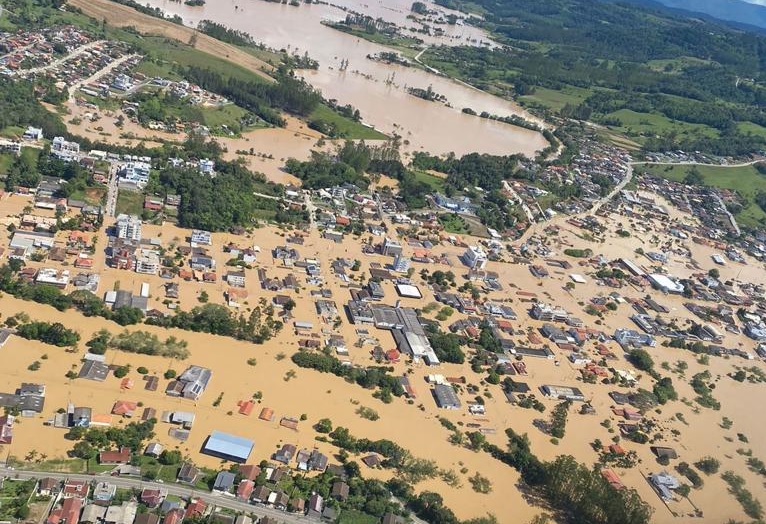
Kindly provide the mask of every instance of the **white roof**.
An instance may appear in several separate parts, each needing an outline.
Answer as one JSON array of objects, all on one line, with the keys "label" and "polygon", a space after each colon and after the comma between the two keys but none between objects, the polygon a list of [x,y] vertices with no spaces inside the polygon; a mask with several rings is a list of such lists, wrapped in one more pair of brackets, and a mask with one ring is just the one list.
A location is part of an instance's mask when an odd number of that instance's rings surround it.
[{"label": "white roof", "polygon": [[399,294],[404,297],[411,298],[422,298],[422,294],[416,286],[408,284],[397,284],[396,289]]},{"label": "white roof", "polygon": [[683,293],[684,286],[672,280],[665,275],[659,274],[651,274],[648,278],[658,287],[662,289],[671,292]]},{"label": "white roof", "polygon": [[569,276],[571,280],[577,283],[582,283],[582,284],[586,283],[586,279],[581,275],[579,274],[570,274]]}]

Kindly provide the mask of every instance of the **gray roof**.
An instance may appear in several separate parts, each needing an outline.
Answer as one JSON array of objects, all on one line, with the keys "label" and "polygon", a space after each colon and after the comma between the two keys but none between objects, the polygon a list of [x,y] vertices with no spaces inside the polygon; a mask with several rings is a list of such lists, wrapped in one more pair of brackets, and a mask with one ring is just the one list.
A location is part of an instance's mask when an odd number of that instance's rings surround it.
[{"label": "gray roof", "polygon": [[226,471],[220,471],[216,477],[214,485],[214,489],[226,491],[230,489],[233,485],[235,480],[235,476],[233,473]]},{"label": "gray roof", "polygon": [[78,375],[78,378],[82,378],[99,381],[103,381],[107,378],[109,370],[108,366],[105,363],[89,360],[83,363],[83,365]]},{"label": "gray roof", "polygon": [[442,408],[456,409],[460,408],[461,404],[454,389],[451,385],[443,384],[436,384],[434,387],[433,393],[438,406]]}]

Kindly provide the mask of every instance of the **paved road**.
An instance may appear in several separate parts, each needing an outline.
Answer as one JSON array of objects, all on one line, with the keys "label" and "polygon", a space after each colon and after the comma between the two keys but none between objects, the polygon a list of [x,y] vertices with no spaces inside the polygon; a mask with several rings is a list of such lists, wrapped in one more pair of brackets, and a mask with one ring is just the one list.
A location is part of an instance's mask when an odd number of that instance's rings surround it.
[{"label": "paved road", "polygon": [[287,524],[314,524],[319,521],[304,516],[288,513],[267,507],[245,503],[230,496],[214,494],[206,491],[197,490],[183,485],[172,483],[166,483],[162,484],[129,478],[104,475],[93,475],[73,474],[58,472],[48,472],[17,470],[0,467],[0,476],[22,479],[39,478],[49,477],[59,480],[71,479],[92,482],[96,480],[104,480],[120,488],[142,489],[148,487],[158,489],[166,489],[168,494],[184,498],[198,497],[208,504],[241,512],[249,513],[260,517],[269,516]]},{"label": "paved road", "polygon": [[109,178],[107,185],[108,190],[106,199],[105,214],[111,217],[115,216],[119,182],[119,178],[117,174],[118,166],[118,162],[110,162]]}]

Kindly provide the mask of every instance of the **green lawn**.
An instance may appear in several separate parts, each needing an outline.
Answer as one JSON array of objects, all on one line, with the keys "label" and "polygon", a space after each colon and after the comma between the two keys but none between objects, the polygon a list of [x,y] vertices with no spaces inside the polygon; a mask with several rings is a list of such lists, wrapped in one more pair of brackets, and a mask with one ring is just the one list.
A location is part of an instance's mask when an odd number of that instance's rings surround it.
[{"label": "green lawn", "polygon": [[445,232],[449,233],[464,234],[469,233],[469,228],[465,220],[460,216],[456,214],[444,214],[439,216],[439,222],[445,227]]},{"label": "green lawn", "polygon": [[201,108],[200,113],[204,124],[212,129],[220,128],[225,125],[230,128],[239,129],[241,120],[249,113],[246,110],[234,104],[228,104],[226,105],[213,108],[211,107]]},{"label": "green lawn", "polygon": [[[760,174],[753,166],[736,167],[704,166],[697,166],[707,185],[739,191],[738,192],[750,202],[736,217],[743,225],[759,225],[762,220],[766,220],[766,213],[752,200],[757,192],[766,188],[766,176]],[[674,166],[650,165],[646,167],[637,165],[637,170],[643,170],[674,181],[682,181],[691,166]]]},{"label": "green lawn", "polygon": [[586,98],[592,94],[591,90],[576,87],[566,86],[560,90],[556,90],[539,87],[535,88],[534,94],[519,97],[519,101],[533,102],[555,110],[559,110],[567,104],[578,105],[583,102]]},{"label": "green lawn", "polygon": [[339,134],[349,139],[384,140],[388,138],[386,135],[359,122],[356,122],[337,113],[324,104],[320,104],[309,116],[307,120],[317,120],[322,121],[328,124],[334,124]]},{"label": "green lawn", "polygon": [[416,181],[424,183],[431,187],[432,191],[444,193],[445,180],[444,178],[434,175],[425,171],[417,170],[413,170]]},{"label": "green lawn", "polygon": [[376,524],[380,521],[378,518],[371,515],[354,510],[343,510],[340,515],[337,521],[338,524]]},{"label": "green lawn", "polygon": [[140,62],[136,68],[136,71],[141,73],[150,78],[160,77],[171,80],[182,80],[181,76],[177,74],[169,63],[159,60],[153,60],[145,59]]},{"label": "green lawn", "polygon": [[145,198],[142,192],[137,192],[125,190],[119,190],[116,205],[116,214],[126,213],[140,216],[143,211],[143,207]]}]

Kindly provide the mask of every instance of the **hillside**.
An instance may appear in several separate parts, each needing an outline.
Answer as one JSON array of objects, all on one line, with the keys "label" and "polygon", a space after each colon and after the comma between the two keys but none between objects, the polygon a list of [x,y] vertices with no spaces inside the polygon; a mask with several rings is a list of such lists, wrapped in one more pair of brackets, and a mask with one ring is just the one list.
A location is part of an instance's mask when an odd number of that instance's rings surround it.
[{"label": "hillside", "polygon": [[683,18],[663,9],[653,9],[633,5],[583,0],[520,0],[516,1],[476,0],[464,5],[457,0],[439,0],[449,7],[480,9],[485,15],[483,20],[474,20],[507,47],[492,49],[469,47],[432,47],[421,58],[430,65],[495,93],[515,98],[530,107],[568,117],[591,120],[605,125],[655,151],[678,149],[699,150],[721,155],[742,155],[763,149],[766,141],[766,90],[763,79],[766,68],[766,36],[695,18]]},{"label": "hillside", "polygon": [[659,2],[669,7],[705,14],[721,20],[750,25],[762,28],[766,28],[766,7],[756,4],[747,2],[743,0],[659,0]]}]

